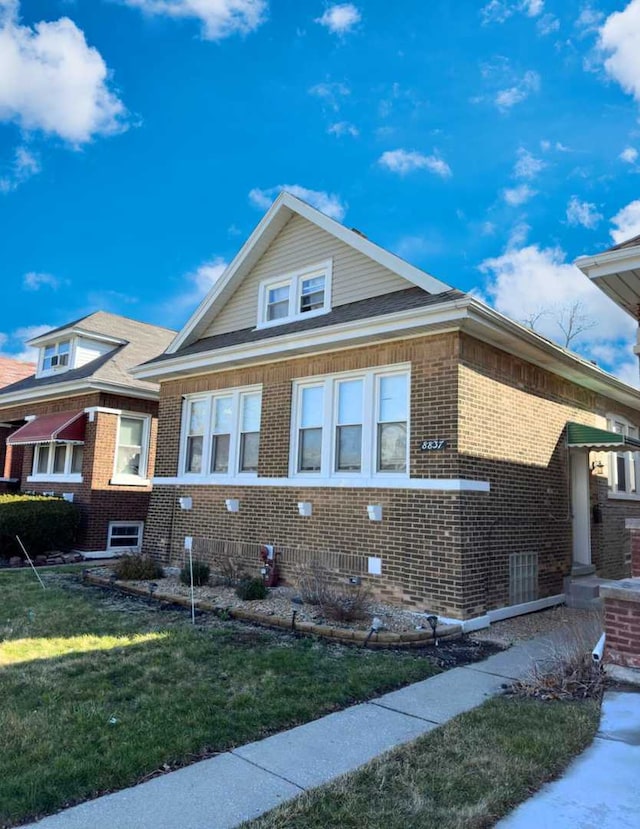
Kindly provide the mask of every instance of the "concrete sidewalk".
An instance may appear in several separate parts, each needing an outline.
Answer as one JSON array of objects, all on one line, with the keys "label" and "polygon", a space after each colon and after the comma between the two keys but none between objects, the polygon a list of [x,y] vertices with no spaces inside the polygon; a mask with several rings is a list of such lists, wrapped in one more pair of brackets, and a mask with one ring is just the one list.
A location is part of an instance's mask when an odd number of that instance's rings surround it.
[{"label": "concrete sidewalk", "polygon": [[547,785],[498,824],[498,829],[529,829],[548,826],[558,829],[637,829],[640,825],[640,693],[609,692],[605,694],[600,728],[592,745],[573,761],[560,779]]},{"label": "concrete sidewalk", "polygon": [[519,644],[482,662],[448,671],[389,694],[156,778],[131,788],[95,799],[30,825],[39,829],[191,829],[231,829],[246,820],[254,818],[306,790],[318,786],[355,769],[382,753],[413,740],[497,694],[514,679],[523,676],[533,661],[548,654],[554,637],[545,636]]}]

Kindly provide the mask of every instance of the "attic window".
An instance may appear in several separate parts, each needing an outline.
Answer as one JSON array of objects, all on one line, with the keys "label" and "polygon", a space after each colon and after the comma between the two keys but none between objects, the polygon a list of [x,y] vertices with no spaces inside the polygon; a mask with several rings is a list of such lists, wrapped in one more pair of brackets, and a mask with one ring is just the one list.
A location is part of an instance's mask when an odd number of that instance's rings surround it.
[{"label": "attic window", "polygon": [[258,327],[270,326],[310,316],[326,313],[331,309],[330,297],[331,289],[331,260],[317,266],[298,271],[268,282],[263,282],[260,287]]},{"label": "attic window", "polygon": [[70,340],[64,340],[51,345],[46,346],[43,350],[43,354],[42,371],[48,371],[69,367],[70,353]]}]

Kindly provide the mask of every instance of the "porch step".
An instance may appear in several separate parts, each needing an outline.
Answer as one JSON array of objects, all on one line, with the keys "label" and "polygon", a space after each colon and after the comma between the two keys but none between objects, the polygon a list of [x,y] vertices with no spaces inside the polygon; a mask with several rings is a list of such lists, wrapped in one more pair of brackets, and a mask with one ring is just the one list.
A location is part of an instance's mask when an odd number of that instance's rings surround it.
[{"label": "porch step", "polygon": [[584,577],[591,576],[595,576],[596,570],[595,565],[590,565],[574,563],[571,570],[571,577],[579,578]]},{"label": "porch step", "polygon": [[566,603],[568,607],[583,609],[594,609],[600,607],[602,602],[599,596],[601,584],[606,584],[608,580],[599,578],[594,575],[588,574],[576,576],[572,574],[564,579],[564,590],[566,598]]}]

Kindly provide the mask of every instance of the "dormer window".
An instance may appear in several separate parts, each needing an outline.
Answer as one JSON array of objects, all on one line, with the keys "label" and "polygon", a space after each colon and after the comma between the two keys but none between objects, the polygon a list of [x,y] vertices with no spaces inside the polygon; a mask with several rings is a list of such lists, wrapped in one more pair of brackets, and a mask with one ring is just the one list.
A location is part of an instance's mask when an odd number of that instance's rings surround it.
[{"label": "dormer window", "polygon": [[46,346],[43,350],[43,354],[42,371],[48,371],[69,367],[71,345],[70,340],[64,340],[51,345]]},{"label": "dormer window", "polygon": [[331,310],[331,260],[319,265],[301,270],[270,281],[263,282],[260,287],[258,327],[276,325],[310,316],[326,313]]}]

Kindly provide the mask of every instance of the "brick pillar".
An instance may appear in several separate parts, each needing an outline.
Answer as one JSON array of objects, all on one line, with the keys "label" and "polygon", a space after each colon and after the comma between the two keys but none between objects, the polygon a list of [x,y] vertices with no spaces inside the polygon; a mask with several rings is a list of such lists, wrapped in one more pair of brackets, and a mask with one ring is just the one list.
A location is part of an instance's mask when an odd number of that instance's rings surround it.
[{"label": "brick pillar", "polygon": [[626,519],[625,524],[625,528],[630,531],[631,551],[631,575],[635,578],[640,578],[640,519]]},{"label": "brick pillar", "polygon": [[610,586],[600,586],[600,596],[604,601],[604,622],[606,637],[606,646],[605,655],[607,662],[628,668],[640,669],[640,581],[623,580]]}]

